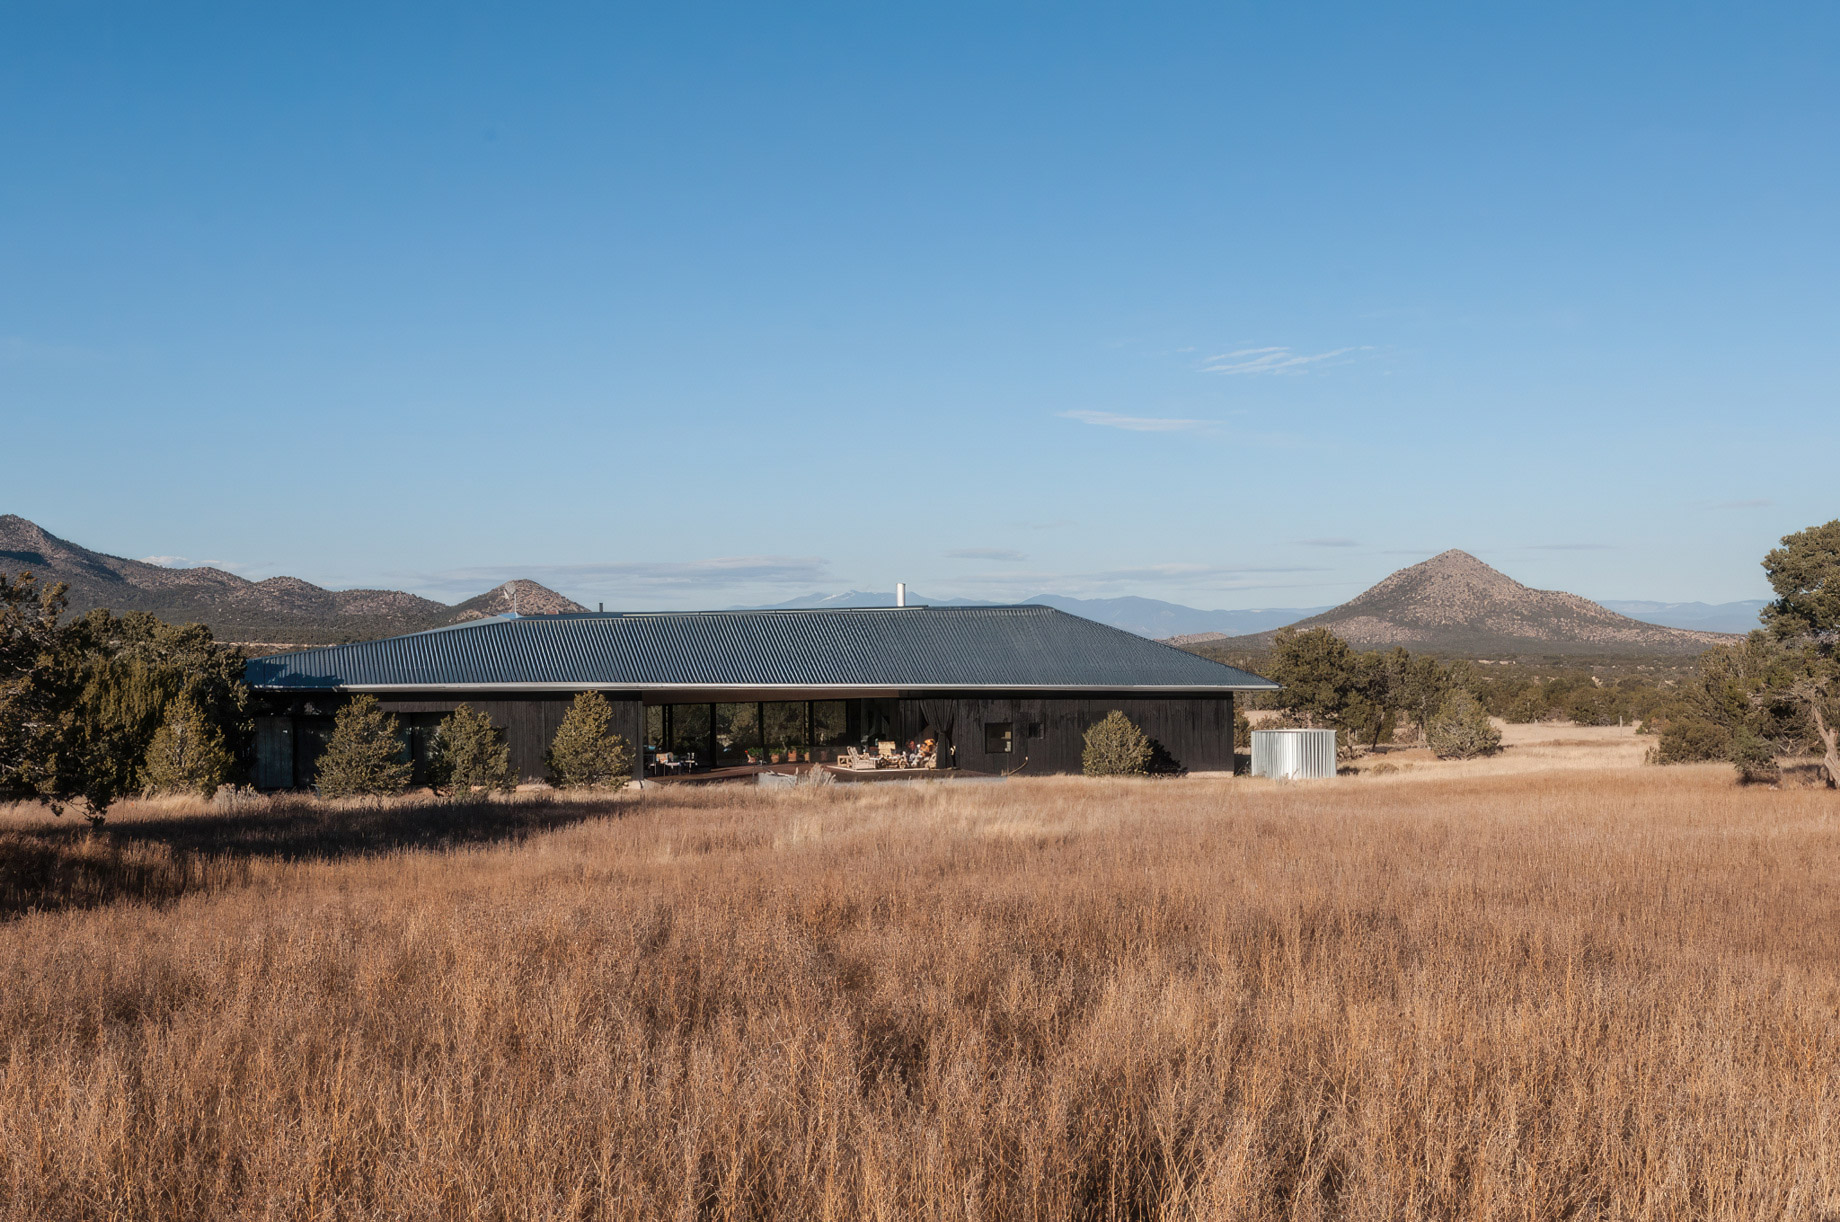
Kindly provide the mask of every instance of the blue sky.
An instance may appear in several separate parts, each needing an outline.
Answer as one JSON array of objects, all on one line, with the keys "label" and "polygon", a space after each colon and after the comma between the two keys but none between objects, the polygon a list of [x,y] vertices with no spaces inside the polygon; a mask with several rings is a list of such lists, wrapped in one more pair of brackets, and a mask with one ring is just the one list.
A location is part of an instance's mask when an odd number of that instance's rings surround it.
[{"label": "blue sky", "polygon": [[0,507],[100,550],[460,598],[516,574],[616,607],[715,606],[906,581],[934,597],[1139,594],[1210,607],[1327,605],[1438,549],[1464,547],[1530,584],[1608,598],[1732,600],[1766,593],[1756,561],[1780,534],[1839,515],[1840,7],[1810,6],[903,6],[178,6],[19,3],[0,12]]}]

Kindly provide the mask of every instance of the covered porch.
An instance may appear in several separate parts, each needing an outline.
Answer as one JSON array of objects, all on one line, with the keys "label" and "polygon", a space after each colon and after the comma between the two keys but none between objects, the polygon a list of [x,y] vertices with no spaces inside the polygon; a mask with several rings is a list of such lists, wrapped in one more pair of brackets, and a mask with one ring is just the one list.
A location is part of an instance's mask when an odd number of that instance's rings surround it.
[{"label": "covered porch", "polygon": [[735,770],[788,769],[818,765],[841,765],[853,771],[936,767],[936,735],[912,702],[887,697],[837,700],[680,701],[645,704],[644,767],[647,777],[667,778],[742,773]]}]

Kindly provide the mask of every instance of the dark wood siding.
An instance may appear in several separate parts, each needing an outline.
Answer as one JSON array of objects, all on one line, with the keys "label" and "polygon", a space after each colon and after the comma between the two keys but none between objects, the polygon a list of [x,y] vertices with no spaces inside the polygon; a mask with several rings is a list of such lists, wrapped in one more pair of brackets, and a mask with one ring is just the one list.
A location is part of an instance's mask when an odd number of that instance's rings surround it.
[{"label": "dark wood siding", "polygon": [[276,716],[256,717],[255,755],[252,779],[256,787],[263,789],[286,789],[294,787],[294,726],[292,717]]},{"label": "dark wood siding", "polygon": [[[406,731],[431,729],[445,715],[463,703],[485,713],[506,734],[513,770],[521,782],[545,779],[544,757],[575,694],[571,693],[545,694],[526,697],[484,692],[431,695],[389,694],[378,696],[381,709],[401,719]],[[263,788],[310,787],[314,781],[316,757],[332,727],[334,713],[350,697],[339,693],[320,693],[309,697],[266,694],[259,698],[256,783]],[[643,706],[636,696],[607,694],[614,713],[614,731],[627,742],[634,755],[634,776],[642,776]]]},{"label": "dark wood siding", "polygon": [[[955,693],[891,700],[896,711],[891,733],[902,743],[921,739],[928,724],[927,711],[946,710],[951,719],[956,766],[973,771],[1033,775],[1080,772],[1085,731],[1115,709],[1123,712],[1163,749],[1170,766],[1191,772],[1232,771],[1234,703],[1231,693],[1191,696],[1008,694]],[[406,725],[423,725],[465,703],[486,713],[506,734],[514,770],[522,781],[545,778],[543,758],[573,698],[572,692],[512,697],[502,692],[458,693],[391,693],[378,697],[383,710],[400,716]],[[347,696],[321,693],[310,697],[265,694],[258,723],[258,784],[311,785],[314,753],[331,726],[331,715]],[[637,693],[606,693],[615,713],[614,729],[633,749],[635,777],[643,772],[644,705]],[[1009,723],[1014,751],[1006,756],[985,751],[987,723]],[[275,754],[290,736],[294,754],[291,783],[283,780],[280,754],[271,770],[262,768],[264,740]]]},{"label": "dark wood siding", "polygon": [[[474,696],[460,695],[431,699],[391,695],[378,697],[384,711],[399,714],[445,714],[464,703],[485,714],[505,733],[514,772],[521,781],[543,780],[547,776],[543,759],[574,697],[572,692],[525,697],[508,697],[501,694],[484,693]],[[634,777],[642,775],[643,707],[637,697],[608,696],[614,715],[613,731],[623,739],[634,754]]]},{"label": "dark wood siding", "polygon": [[[1233,771],[1233,695],[1199,697],[1084,696],[956,697],[950,700],[956,766],[980,772],[1020,772],[1024,775],[1080,773],[1086,731],[1113,710],[1122,711],[1155,743],[1162,747],[1172,767],[1191,772]],[[936,708],[941,700],[902,700],[901,731],[904,740],[919,737],[927,723],[923,710]],[[1008,756],[986,753],[985,725],[1004,722],[1012,726],[1012,751]],[[1040,736],[1030,737],[1032,727],[1040,727]]]}]

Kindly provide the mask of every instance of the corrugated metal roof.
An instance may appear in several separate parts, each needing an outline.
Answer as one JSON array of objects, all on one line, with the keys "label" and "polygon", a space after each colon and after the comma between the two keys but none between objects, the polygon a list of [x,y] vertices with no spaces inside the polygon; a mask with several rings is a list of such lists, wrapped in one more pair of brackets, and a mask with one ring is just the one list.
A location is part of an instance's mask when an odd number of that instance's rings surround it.
[{"label": "corrugated metal roof", "polygon": [[257,658],[246,664],[247,682],[262,689],[384,689],[438,687],[772,688],[1273,690],[1277,685],[1247,672],[1046,606],[1032,606],[660,613],[604,613],[497,617],[410,635]]}]

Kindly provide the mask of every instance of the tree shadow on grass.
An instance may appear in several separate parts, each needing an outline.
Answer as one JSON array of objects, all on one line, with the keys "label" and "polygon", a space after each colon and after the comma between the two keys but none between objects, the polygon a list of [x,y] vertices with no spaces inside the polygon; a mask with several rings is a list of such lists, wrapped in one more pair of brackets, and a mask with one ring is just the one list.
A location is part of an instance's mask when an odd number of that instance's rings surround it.
[{"label": "tree shadow on grass", "polygon": [[621,806],[605,798],[544,798],[509,801],[414,801],[342,805],[307,799],[281,799],[264,810],[166,818],[143,817],[106,828],[107,833],[125,844],[160,844],[176,852],[291,860],[324,860],[383,853],[411,848],[436,849],[520,841],[534,835],[621,812]]},{"label": "tree shadow on grass", "polygon": [[604,798],[441,802],[415,801],[362,805],[335,805],[306,798],[278,798],[259,809],[169,816],[143,815],[113,821],[99,832],[72,818],[39,827],[0,833],[0,921],[30,912],[95,906],[123,900],[158,903],[248,880],[252,861],[325,861],[412,849],[435,850],[519,842],[535,835],[621,812],[621,806]]}]

